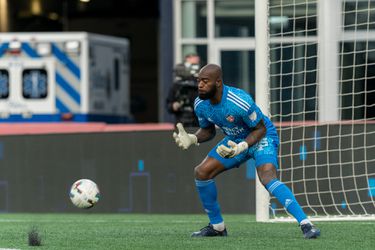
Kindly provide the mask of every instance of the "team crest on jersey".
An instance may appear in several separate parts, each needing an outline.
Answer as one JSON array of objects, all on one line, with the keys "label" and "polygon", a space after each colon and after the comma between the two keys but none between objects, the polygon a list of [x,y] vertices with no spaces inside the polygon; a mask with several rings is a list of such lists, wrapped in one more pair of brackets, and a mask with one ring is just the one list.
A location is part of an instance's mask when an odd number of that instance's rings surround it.
[{"label": "team crest on jersey", "polygon": [[233,123],[235,119],[232,115],[228,115],[226,118],[227,121],[232,123],[232,121]]}]

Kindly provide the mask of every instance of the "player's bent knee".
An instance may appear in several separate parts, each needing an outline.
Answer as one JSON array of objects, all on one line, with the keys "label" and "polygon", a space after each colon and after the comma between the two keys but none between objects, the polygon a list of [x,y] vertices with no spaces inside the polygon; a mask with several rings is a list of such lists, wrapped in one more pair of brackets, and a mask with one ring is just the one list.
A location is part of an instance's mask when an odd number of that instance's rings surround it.
[{"label": "player's bent knee", "polygon": [[262,166],[257,169],[258,175],[261,182],[265,187],[271,180],[277,178],[276,172],[275,168],[271,165],[267,165],[269,164]]},{"label": "player's bent knee", "polygon": [[262,186],[266,186],[272,179],[276,179],[274,178],[272,178],[268,176],[266,176],[262,177],[264,178],[260,177],[261,183],[264,185]]},{"label": "player's bent knee", "polygon": [[203,165],[199,165],[195,167],[194,171],[195,179],[200,180],[206,180],[210,179],[210,174],[201,166]]}]

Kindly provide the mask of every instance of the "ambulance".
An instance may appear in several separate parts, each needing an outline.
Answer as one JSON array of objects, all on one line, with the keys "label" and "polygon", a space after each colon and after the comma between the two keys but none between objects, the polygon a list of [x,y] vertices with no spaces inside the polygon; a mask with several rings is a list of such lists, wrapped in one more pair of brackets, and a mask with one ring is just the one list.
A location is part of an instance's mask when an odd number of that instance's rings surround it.
[{"label": "ambulance", "polygon": [[39,33],[0,33],[0,122],[61,122],[72,121],[81,122],[98,121],[110,123],[125,123],[131,121],[130,106],[130,89],[129,43],[128,39],[82,32],[41,32]]}]

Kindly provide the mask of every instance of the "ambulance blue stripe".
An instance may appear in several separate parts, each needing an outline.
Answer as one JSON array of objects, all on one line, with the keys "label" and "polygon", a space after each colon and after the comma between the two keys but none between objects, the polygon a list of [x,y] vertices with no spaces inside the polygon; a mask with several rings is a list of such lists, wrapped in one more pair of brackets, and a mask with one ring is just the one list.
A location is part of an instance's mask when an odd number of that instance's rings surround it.
[{"label": "ambulance blue stripe", "polygon": [[1,57],[5,54],[7,49],[8,49],[9,45],[9,43],[3,43],[2,45],[1,43],[0,50],[0,57]]},{"label": "ambulance blue stripe", "polygon": [[80,96],[78,92],[74,89],[71,86],[62,76],[59,72],[56,72],[56,80],[57,84],[65,90],[65,92],[67,92],[69,96],[71,96],[76,103],[80,104]]},{"label": "ambulance blue stripe", "polygon": [[21,48],[22,50],[26,52],[27,55],[33,58],[38,58],[40,57],[34,49],[27,43],[22,43]]},{"label": "ambulance blue stripe", "polygon": [[55,55],[59,61],[63,64],[79,79],[80,79],[81,73],[79,68],[70,58],[53,43],[52,44],[52,51],[53,55]]},{"label": "ambulance blue stripe", "polygon": [[63,104],[59,98],[56,98],[56,105],[57,109],[62,113],[65,113],[70,112],[69,108]]}]

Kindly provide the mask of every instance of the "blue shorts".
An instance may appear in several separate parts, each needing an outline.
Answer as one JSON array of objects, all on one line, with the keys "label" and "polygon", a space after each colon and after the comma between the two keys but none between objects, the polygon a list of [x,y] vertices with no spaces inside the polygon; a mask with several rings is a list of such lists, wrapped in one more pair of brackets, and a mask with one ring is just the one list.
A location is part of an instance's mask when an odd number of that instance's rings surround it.
[{"label": "blue shorts", "polygon": [[[217,147],[223,144],[227,146],[227,142],[230,140],[227,136],[215,146],[208,154],[208,156],[216,159],[222,163],[226,169],[237,167],[251,158],[255,159],[255,167],[258,167],[264,164],[269,163],[273,164],[278,170],[278,148],[279,140],[271,137],[264,137],[257,143],[244,152],[243,152],[235,157],[231,158],[224,158],[219,155],[216,151]],[[244,140],[242,139],[235,140],[231,139],[237,143],[238,143]]]}]

